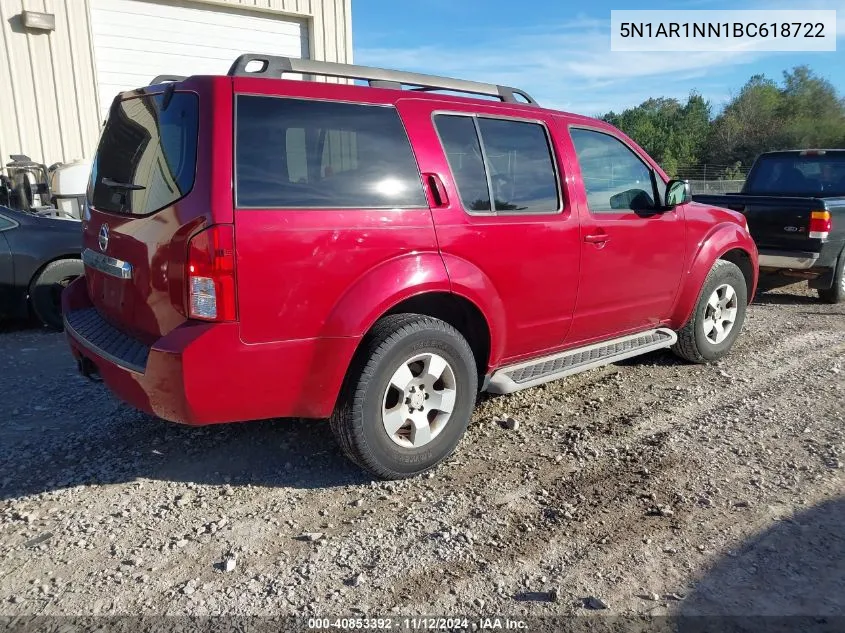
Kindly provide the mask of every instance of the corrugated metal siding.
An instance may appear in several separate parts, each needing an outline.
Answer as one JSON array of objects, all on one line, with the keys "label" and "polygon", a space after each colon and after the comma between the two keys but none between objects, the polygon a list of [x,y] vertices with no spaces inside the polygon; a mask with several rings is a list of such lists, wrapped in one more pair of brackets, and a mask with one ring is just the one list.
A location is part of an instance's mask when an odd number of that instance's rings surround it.
[{"label": "corrugated metal siding", "polygon": [[311,17],[311,58],[352,64],[351,0],[208,0],[215,3],[267,10],[271,10]]},{"label": "corrugated metal siding", "polygon": [[[98,112],[88,19],[88,0],[0,0],[0,95],[0,159],[5,165],[11,153],[25,153],[35,159],[50,163],[90,156],[96,144],[98,132]],[[56,31],[47,32],[24,29],[20,17],[23,10],[51,13],[55,15]]]},{"label": "corrugated metal siding", "polygon": [[[97,141],[100,123],[90,20],[90,0],[0,0],[0,138],[0,160],[5,164],[10,154],[24,153],[47,164],[92,156]],[[351,0],[195,0],[203,3],[225,5],[262,11],[275,11],[308,18],[310,55],[314,59],[352,63]],[[20,14],[24,10],[55,14],[56,30],[50,33],[22,28]]]}]

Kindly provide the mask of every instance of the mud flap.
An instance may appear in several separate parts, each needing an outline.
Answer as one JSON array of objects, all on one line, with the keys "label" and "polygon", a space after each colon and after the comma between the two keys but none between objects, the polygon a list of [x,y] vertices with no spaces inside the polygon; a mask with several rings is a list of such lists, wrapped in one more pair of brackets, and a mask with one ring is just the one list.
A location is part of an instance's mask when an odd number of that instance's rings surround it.
[{"label": "mud flap", "polygon": [[819,289],[823,290],[832,288],[834,282],[835,272],[838,268],[839,262],[845,256],[845,252],[842,252],[832,267],[828,269],[821,275],[815,278],[808,280],[808,284],[811,289]]}]

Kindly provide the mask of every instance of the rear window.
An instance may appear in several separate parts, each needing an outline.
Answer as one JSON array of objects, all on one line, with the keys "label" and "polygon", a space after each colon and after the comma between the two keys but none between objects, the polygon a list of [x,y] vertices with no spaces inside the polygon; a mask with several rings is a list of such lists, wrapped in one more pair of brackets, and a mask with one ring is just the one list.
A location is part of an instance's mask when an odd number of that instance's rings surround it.
[{"label": "rear window", "polygon": [[101,137],[96,156],[93,162],[88,194],[89,203],[97,209],[111,212],[142,215],[152,213],[171,205],[186,195],[193,188],[195,174],[198,125],[198,97],[194,93],[174,92],[165,108],[165,94],[124,99],[113,106]]},{"label": "rear window", "polygon": [[744,193],[804,196],[845,196],[845,153],[835,153],[806,155],[790,154],[763,156],[759,158],[745,187]]},{"label": "rear window", "polygon": [[427,206],[418,169],[406,134],[396,110],[391,107],[246,95],[237,96],[236,132],[236,194],[238,207],[271,208],[390,208]]}]

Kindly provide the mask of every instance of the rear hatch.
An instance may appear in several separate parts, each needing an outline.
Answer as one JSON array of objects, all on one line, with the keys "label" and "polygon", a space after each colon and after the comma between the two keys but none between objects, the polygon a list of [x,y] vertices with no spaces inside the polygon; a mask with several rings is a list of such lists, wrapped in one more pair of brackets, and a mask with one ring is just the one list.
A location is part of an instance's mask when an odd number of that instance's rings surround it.
[{"label": "rear hatch", "polygon": [[184,285],[187,244],[191,235],[212,223],[209,176],[198,156],[208,156],[211,151],[209,101],[202,96],[212,78],[201,78],[207,81],[190,80],[184,84],[154,87],[120,95],[113,103],[94,158],[88,190],[83,242],[83,256],[89,296],[100,314],[116,327],[150,344],[186,320],[185,291]]}]

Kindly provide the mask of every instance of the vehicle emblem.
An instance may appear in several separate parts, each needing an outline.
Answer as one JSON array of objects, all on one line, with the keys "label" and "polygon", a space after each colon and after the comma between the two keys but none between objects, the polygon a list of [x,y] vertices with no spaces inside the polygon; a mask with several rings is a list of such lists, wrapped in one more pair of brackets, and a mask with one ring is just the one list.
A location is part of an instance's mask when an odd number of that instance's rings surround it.
[{"label": "vehicle emblem", "polygon": [[107,224],[103,224],[100,229],[99,234],[98,243],[101,251],[106,251],[109,241],[109,229]]},{"label": "vehicle emblem", "polygon": [[787,232],[796,232],[799,230],[798,227],[792,226],[785,226],[784,229]]}]

